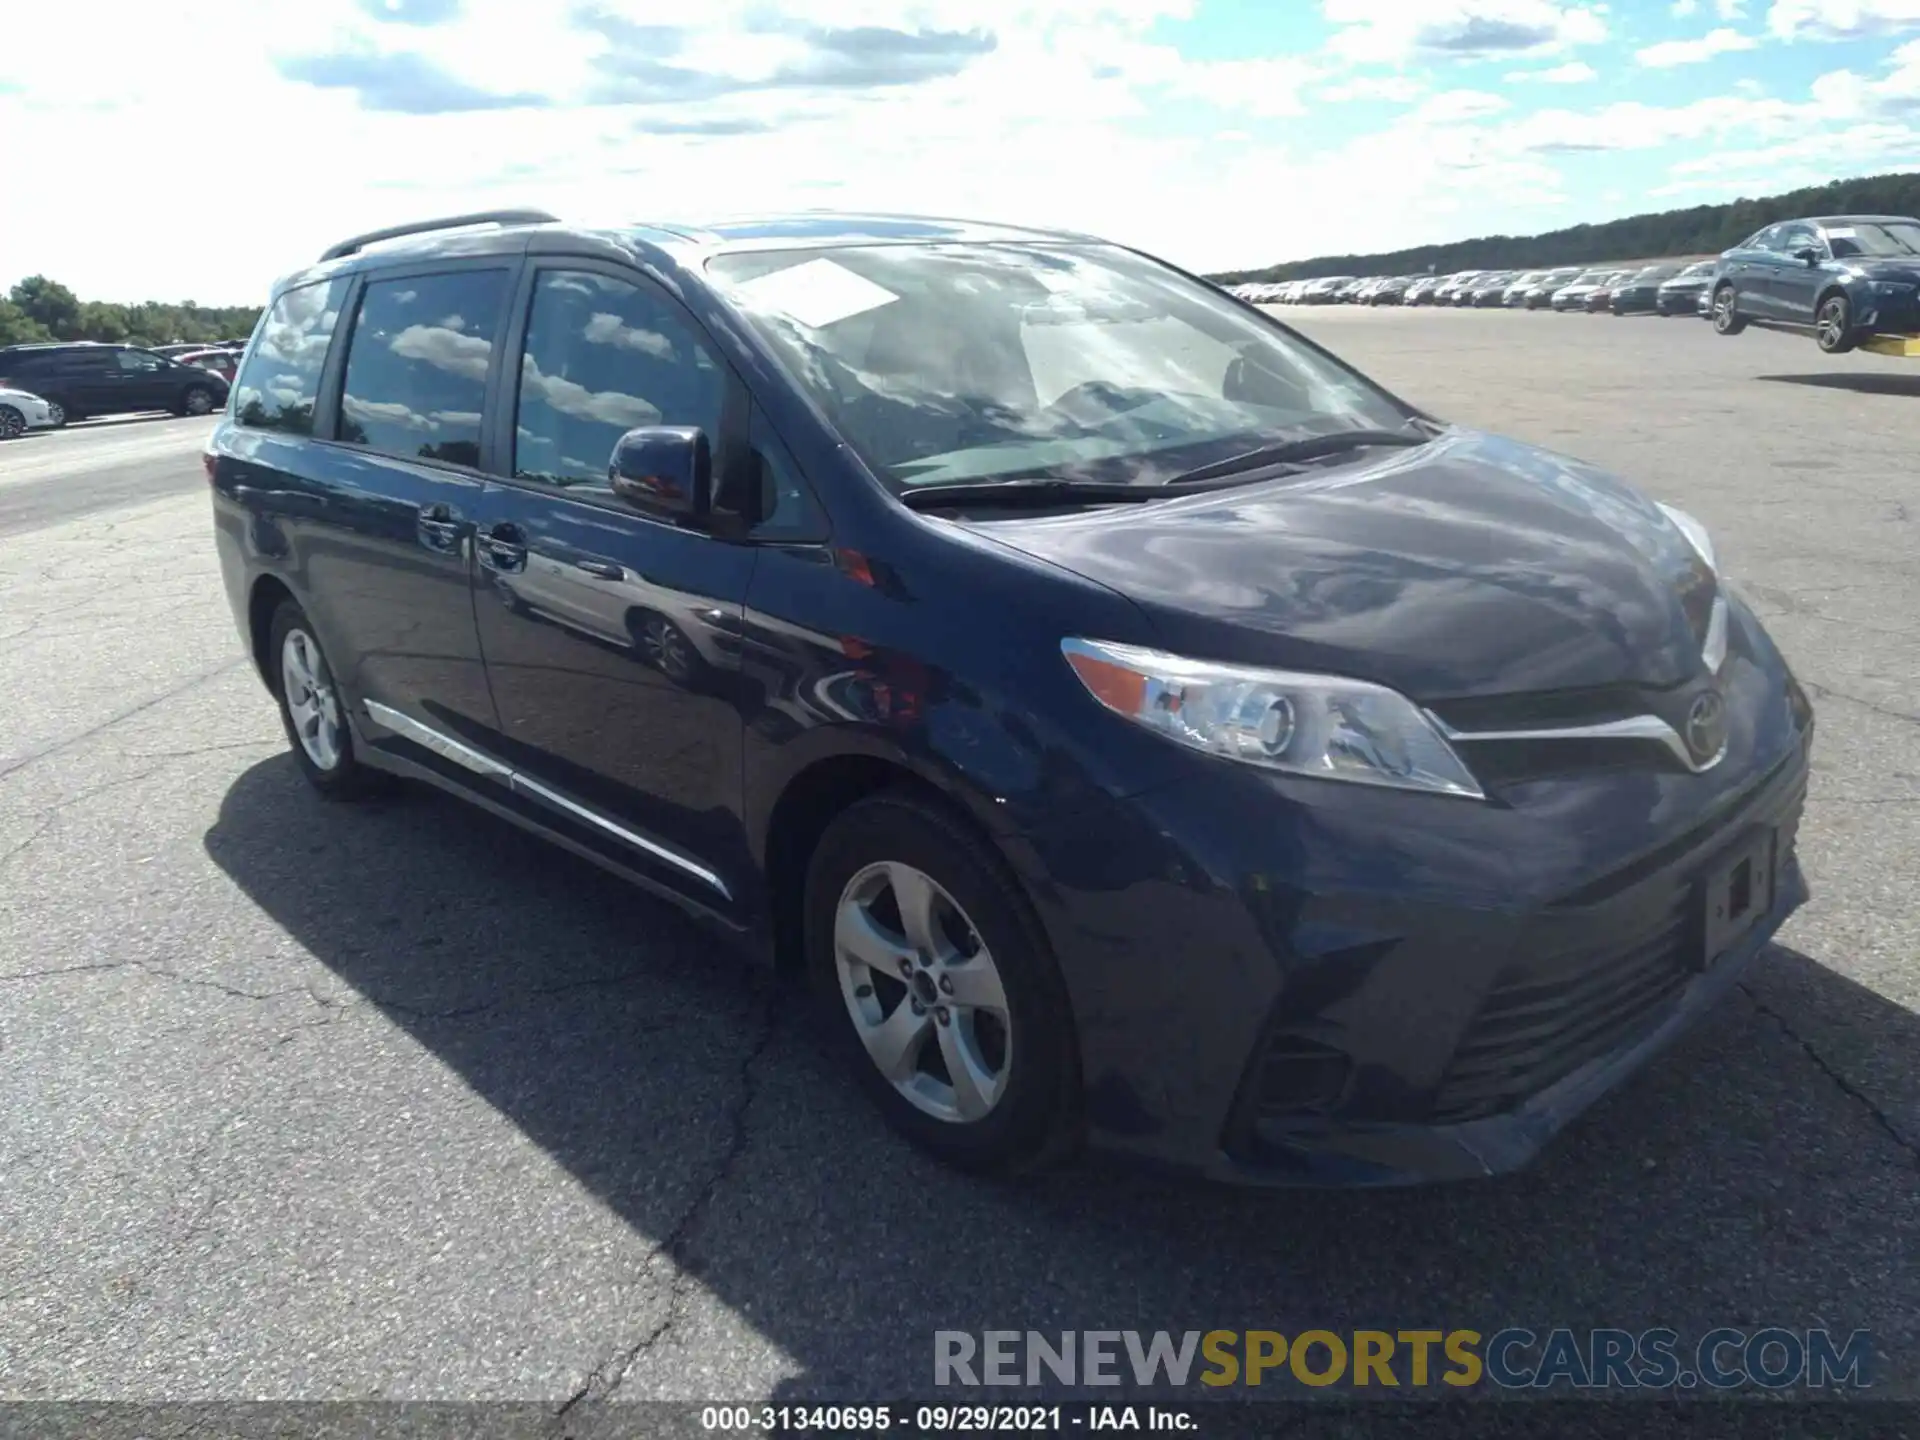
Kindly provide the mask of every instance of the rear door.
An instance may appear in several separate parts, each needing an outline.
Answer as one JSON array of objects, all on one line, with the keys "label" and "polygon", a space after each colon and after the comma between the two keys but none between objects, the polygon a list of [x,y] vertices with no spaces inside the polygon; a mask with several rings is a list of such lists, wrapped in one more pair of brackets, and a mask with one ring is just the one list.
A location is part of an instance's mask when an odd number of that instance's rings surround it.
[{"label": "rear door", "polygon": [[67,399],[68,410],[84,415],[113,414],[121,409],[120,397],[122,392],[116,350],[110,347],[88,348],[64,352],[55,371],[56,383]]},{"label": "rear door", "polygon": [[139,411],[171,408],[178,401],[179,371],[162,357],[144,350],[122,349],[116,352],[117,390],[116,410]]},{"label": "rear door", "polygon": [[739,691],[739,635],[755,553],[751,545],[643,514],[622,502],[606,484],[614,444],[628,428],[656,424],[699,426],[712,443],[716,478],[723,481],[745,462],[746,391],[697,320],[661,287],[627,267],[556,257],[531,260],[515,309],[518,323],[498,429],[504,478],[489,486],[478,523],[475,606],[482,649],[500,720],[499,747],[554,822],[676,893],[723,913],[731,909],[745,862],[740,820],[742,725]]},{"label": "rear door", "polygon": [[1781,247],[1786,229],[1785,224],[1768,227],[1750,240],[1728,267],[1736,288],[1740,311],[1751,317],[1772,320],[1780,317],[1776,289],[1777,272],[1785,257]]},{"label": "rear door", "polygon": [[[380,727],[376,741],[437,769],[448,770],[446,743],[486,735],[496,724],[471,609],[472,527],[483,487],[483,420],[518,260],[490,257],[384,270],[355,282],[350,294],[336,294],[337,281],[283,297],[248,356],[233,410],[242,419],[288,400],[290,421],[297,426],[303,405],[314,418],[315,440],[287,449],[298,482],[287,501],[301,598],[360,717]],[[343,309],[325,380],[313,402],[304,400],[300,367],[327,349],[325,316],[338,305]],[[454,778],[473,780],[472,769],[453,765]],[[269,481],[290,485],[284,472]]]},{"label": "rear door", "polygon": [[[1815,297],[1826,272],[1821,268],[1829,257],[1826,243],[1813,226],[1794,222],[1782,228],[1780,241],[1781,259],[1771,276],[1773,312],[1777,319],[1799,325],[1812,325]],[[1810,265],[1798,251],[1813,251],[1814,259]]]}]

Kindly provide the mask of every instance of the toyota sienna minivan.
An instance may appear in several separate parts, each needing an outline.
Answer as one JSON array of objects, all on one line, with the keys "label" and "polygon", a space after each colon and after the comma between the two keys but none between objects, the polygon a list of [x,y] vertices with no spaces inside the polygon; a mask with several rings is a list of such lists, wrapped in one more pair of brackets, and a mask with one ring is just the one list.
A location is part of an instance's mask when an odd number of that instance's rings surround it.
[{"label": "toyota sienna minivan", "polygon": [[1702,525],[1584,463],[1427,414],[1263,312],[1145,254],[1077,235],[920,218],[814,215],[719,225],[585,229],[514,210],[419,224],[345,241],[277,285],[206,455],[218,552],[236,620],[313,788],[344,801],[405,777],[450,791],[684,907],[812,982],[851,1070],[892,1125],[951,1164],[998,1173],[1032,1169],[1090,1143],[1161,1164],[1253,1183],[1393,1184],[1509,1171],[1717,1001],[1807,892],[1794,852],[1813,725],[1808,701],[1755,616],[1726,585]]}]

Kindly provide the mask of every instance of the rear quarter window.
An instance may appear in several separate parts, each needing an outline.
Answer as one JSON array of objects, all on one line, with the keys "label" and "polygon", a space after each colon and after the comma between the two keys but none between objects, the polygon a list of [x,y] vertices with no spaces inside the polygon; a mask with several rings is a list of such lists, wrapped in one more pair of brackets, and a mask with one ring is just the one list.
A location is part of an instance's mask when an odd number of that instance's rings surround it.
[{"label": "rear quarter window", "polygon": [[311,435],[320,376],[349,281],[342,277],[287,290],[272,306],[235,380],[232,413],[240,425],[299,435]]}]

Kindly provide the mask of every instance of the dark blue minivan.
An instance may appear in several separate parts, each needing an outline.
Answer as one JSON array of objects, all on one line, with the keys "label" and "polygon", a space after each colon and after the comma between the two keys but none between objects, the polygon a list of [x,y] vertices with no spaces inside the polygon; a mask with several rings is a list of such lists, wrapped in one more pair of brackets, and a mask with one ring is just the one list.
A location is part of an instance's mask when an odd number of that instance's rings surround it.
[{"label": "dark blue minivan", "polygon": [[706,227],[582,228],[511,210],[357,236],[277,285],[207,456],[218,550],[236,619],[314,788],[347,799],[406,777],[452,791],[698,913],[811,980],[859,1078],[895,1127],[954,1164],[1002,1173],[1036,1168],[1087,1141],[1167,1165],[1250,1182],[1381,1184],[1507,1171],[1716,1001],[1807,892],[1794,852],[1813,725],[1808,701],[1692,519],[1573,459],[1447,423],[1394,396],[1274,319],[1161,261],[1083,236],[915,218],[817,215]]}]

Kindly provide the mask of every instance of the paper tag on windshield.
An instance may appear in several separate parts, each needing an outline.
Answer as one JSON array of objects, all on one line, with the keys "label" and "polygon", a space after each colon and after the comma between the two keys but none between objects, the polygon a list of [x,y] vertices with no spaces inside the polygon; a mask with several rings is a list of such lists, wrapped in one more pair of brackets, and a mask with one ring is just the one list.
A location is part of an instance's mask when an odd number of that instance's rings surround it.
[{"label": "paper tag on windshield", "polygon": [[753,308],[773,311],[788,316],[807,327],[817,329],[878,308],[899,299],[898,295],[829,259],[820,258],[766,274],[736,286],[734,292]]},{"label": "paper tag on windshield", "polygon": [[1825,232],[1828,238],[1855,238],[1856,234],[1854,227],[1849,226],[1845,227],[1836,227],[1828,228]]}]

